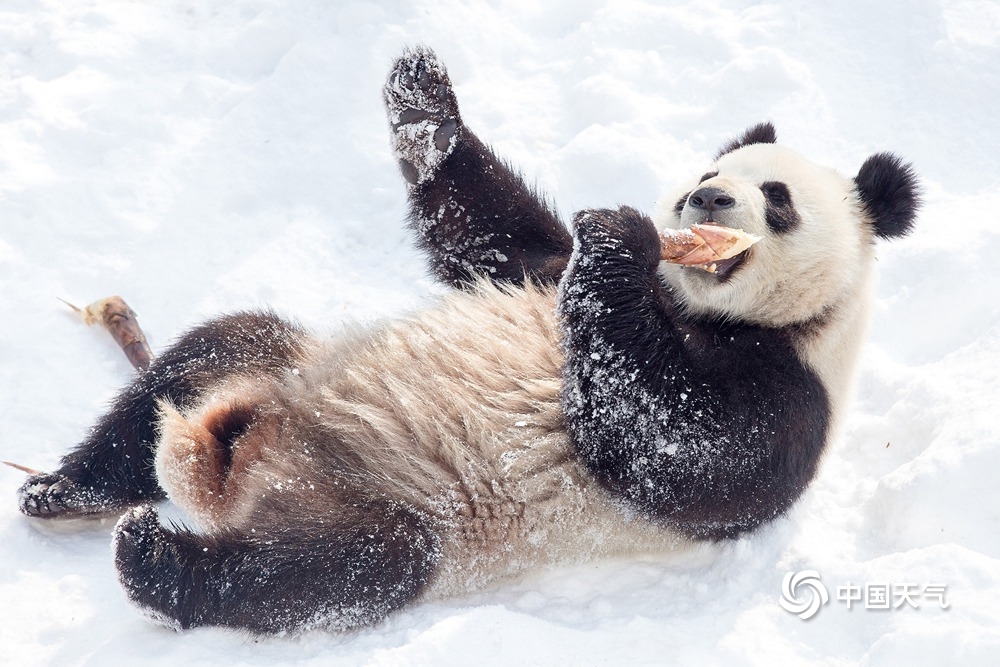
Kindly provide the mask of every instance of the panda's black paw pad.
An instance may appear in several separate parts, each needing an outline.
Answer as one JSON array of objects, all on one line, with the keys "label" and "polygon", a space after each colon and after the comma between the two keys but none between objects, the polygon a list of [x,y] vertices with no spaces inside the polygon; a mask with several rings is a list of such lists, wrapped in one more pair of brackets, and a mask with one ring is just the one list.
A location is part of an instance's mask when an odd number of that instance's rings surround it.
[{"label": "panda's black paw pad", "polygon": [[396,61],[383,90],[383,98],[392,131],[393,146],[405,179],[412,185],[424,182],[433,176],[439,164],[452,152],[460,134],[461,123],[457,102],[445,67],[431,50],[423,47],[408,51]]},{"label": "panda's black paw pad", "polygon": [[19,510],[25,515],[41,518],[49,518],[97,514],[107,510],[106,504],[101,502],[93,492],[80,486],[65,476],[55,473],[42,473],[31,476],[18,491],[18,500]]}]

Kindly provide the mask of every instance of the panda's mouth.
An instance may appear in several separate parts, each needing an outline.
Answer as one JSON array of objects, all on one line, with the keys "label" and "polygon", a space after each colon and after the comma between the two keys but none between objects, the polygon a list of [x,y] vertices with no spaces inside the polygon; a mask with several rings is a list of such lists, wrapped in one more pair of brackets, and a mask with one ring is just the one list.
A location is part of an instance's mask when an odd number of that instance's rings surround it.
[{"label": "panda's mouth", "polygon": [[710,264],[698,265],[681,266],[682,269],[698,269],[695,273],[703,275],[708,279],[723,282],[727,281],[738,268],[744,264],[751,250],[749,249],[729,259],[715,261]]},{"label": "panda's mouth", "polygon": [[733,272],[745,262],[750,251],[749,249],[731,258],[717,261],[713,263],[714,269],[709,271],[710,274],[714,275],[719,282],[723,282],[729,279]]},{"label": "panda's mouth", "polygon": [[[696,264],[686,266],[682,268],[695,268],[699,270],[696,272],[705,275],[707,279],[716,281],[720,283],[725,282],[732,276],[734,272],[746,262],[753,248],[748,248],[735,256],[725,259],[714,260],[707,264]],[[707,219],[697,223],[700,225],[709,225],[717,227],[731,228],[729,226],[711,219]]]}]

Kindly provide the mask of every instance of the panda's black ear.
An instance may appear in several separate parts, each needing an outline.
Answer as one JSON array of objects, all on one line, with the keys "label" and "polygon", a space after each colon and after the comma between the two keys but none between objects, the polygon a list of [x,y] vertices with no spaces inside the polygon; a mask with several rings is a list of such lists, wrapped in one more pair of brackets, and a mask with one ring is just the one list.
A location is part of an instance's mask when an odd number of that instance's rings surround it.
[{"label": "panda's black ear", "polygon": [[753,126],[747,129],[742,135],[726,144],[717,154],[715,159],[717,160],[726,154],[748,145],[767,143],[771,144],[776,143],[777,139],[776,131],[773,125],[767,121]]},{"label": "panda's black ear", "polygon": [[889,153],[880,153],[867,158],[855,179],[859,198],[871,220],[876,235],[886,239],[904,236],[912,229],[916,213],[921,203],[917,177],[911,165],[904,163],[899,157]]}]

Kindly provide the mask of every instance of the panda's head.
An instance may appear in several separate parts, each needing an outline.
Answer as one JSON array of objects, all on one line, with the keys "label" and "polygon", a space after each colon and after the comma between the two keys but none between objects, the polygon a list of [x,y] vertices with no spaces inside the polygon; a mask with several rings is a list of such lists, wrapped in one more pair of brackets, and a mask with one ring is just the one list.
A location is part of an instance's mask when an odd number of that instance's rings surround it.
[{"label": "panda's head", "polygon": [[658,222],[661,227],[683,229],[695,224],[713,223],[738,228],[763,238],[738,257],[719,263],[717,273],[661,263],[661,271],[689,312],[777,327],[808,322],[856,296],[866,283],[873,259],[874,239],[899,237],[910,231],[918,204],[916,177],[911,168],[887,152],[869,157],[854,178],[846,178],[830,169],[813,164],[789,149],[775,144],[776,134],[770,123],[754,126],[721,150],[714,164],[688,186],[672,208],[662,213]]}]

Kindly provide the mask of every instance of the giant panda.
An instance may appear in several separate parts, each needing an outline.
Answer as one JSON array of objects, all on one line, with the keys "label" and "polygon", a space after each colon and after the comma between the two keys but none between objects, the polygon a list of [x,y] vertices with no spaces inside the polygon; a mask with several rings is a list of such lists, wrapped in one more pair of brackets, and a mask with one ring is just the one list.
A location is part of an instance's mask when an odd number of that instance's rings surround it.
[{"label": "giant panda", "polygon": [[[365,626],[416,600],[466,591],[529,569],[608,556],[676,550],[746,534],[784,514],[806,488],[842,414],[869,313],[876,239],[904,236],[913,223],[918,204],[917,180],[910,166],[884,152],[868,159],[854,178],[845,178],[778,145],[772,125],[755,125],[725,147],[653,221],[633,208],[583,211],[568,230],[543,199],[489,150],[463,122],[446,70],[430,49],[407,50],[394,65],[383,91],[393,142],[410,203],[410,224],[435,276],[455,288],[421,312],[324,339],[265,311],[222,316],[184,334],[131,383],[55,472],[31,476],[19,491],[19,509],[33,518],[81,517],[123,512],[113,536],[115,566],[125,593],[144,613],[170,627],[223,626],[264,633]],[[662,263],[658,230],[697,224],[738,226],[763,240],[710,272]],[[154,503],[167,497],[188,514],[195,528],[161,525]]]}]

